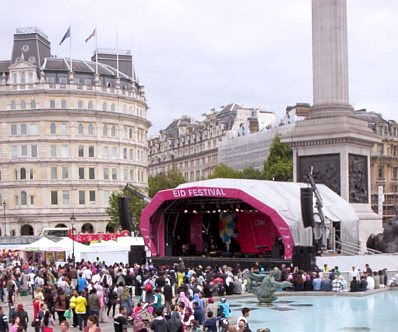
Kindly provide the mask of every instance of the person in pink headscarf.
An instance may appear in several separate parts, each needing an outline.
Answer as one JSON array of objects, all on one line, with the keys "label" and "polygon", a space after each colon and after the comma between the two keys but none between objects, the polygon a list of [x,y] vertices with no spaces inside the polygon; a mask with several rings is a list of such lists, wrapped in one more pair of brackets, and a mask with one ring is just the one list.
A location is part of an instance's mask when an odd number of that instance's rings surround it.
[{"label": "person in pink headscarf", "polygon": [[184,303],[185,307],[187,308],[191,308],[191,304],[189,300],[184,292],[180,292],[178,301]]}]

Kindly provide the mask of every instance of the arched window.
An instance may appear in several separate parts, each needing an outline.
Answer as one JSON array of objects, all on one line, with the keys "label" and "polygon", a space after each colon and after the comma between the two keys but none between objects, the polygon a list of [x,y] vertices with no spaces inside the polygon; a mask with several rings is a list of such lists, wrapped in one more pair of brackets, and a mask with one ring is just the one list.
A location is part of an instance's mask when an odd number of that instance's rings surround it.
[{"label": "arched window", "polygon": [[116,107],[114,103],[112,103],[111,106],[111,111],[115,111],[116,109]]},{"label": "arched window", "polygon": [[21,168],[20,171],[20,178],[21,180],[25,180],[26,178],[26,170],[25,168]]},{"label": "arched window", "polygon": [[50,126],[50,133],[52,134],[56,134],[56,127],[55,123],[51,123]]},{"label": "arched window", "polygon": [[82,227],[81,229],[82,233],[94,233],[94,228],[92,224],[90,223],[85,223]]},{"label": "arched window", "polygon": [[91,110],[93,109],[93,103],[94,102],[90,101],[88,103],[88,109]]},{"label": "arched window", "polygon": [[80,123],[78,126],[78,133],[79,135],[83,135],[84,133],[84,129],[83,124]]},{"label": "arched window", "polygon": [[78,102],[78,109],[82,109],[83,107],[83,102],[84,101],[80,100]]},{"label": "arched window", "polygon": [[21,194],[21,205],[27,205],[27,195],[25,191],[22,191]]},{"label": "arched window", "polygon": [[56,106],[55,100],[50,100],[50,108],[55,108]]},{"label": "arched window", "polygon": [[104,125],[103,130],[103,136],[108,136],[108,129],[107,125]]},{"label": "arched window", "polygon": [[21,101],[20,106],[21,110],[25,110],[26,108],[26,102],[25,101]]},{"label": "arched window", "polygon": [[102,110],[105,111],[107,111],[107,104],[105,101],[102,106]]},{"label": "arched window", "polygon": [[61,108],[66,108],[67,107],[67,103],[65,99],[64,99],[62,100],[61,101]]},{"label": "arched window", "polygon": [[13,99],[13,102],[12,100],[10,106],[12,110],[15,110],[16,108],[16,103]]},{"label": "arched window", "polygon": [[111,129],[111,136],[114,137],[116,136],[116,127],[113,125]]},{"label": "arched window", "polygon": [[21,227],[21,236],[30,236],[34,235],[34,231],[32,226],[28,224],[26,224]]},{"label": "arched window", "polygon": [[94,135],[94,128],[93,124],[90,123],[88,126],[88,134],[90,135]]},{"label": "arched window", "polygon": [[31,100],[31,101],[30,105],[31,109],[36,109],[36,104],[35,100]]}]

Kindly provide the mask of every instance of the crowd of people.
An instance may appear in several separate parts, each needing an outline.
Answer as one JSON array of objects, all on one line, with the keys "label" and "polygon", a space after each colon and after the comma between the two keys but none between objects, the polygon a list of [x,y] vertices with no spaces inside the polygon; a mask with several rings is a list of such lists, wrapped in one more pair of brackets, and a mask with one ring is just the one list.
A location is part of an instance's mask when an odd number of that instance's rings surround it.
[{"label": "crowd of people", "polygon": [[[58,266],[44,262],[36,263],[13,259],[0,266],[0,301],[4,303],[0,308],[0,331],[20,332],[32,329],[37,332],[50,332],[57,326],[57,330],[67,332],[71,328],[92,332],[101,332],[101,323],[113,321],[115,332],[124,332],[131,328],[136,332],[145,332],[151,330],[158,332],[200,331],[219,332],[249,332],[249,308],[244,307],[233,315],[226,296],[246,292],[245,272],[238,264],[234,266],[185,268],[183,260],[172,266],[133,265],[119,264],[107,265],[98,259],[94,262],[71,262]],[[385,270],[373,272],[368,264],[362,272],[353,267],[347,281],[336,266],[330,270],[326,264],[321,268],[314,267],[313,271],[306,272],[283,265],[276,275],[277,281],[290,281],[293,286],[287,290],[302,291],[362,291],[384,287],[388,282]],[[23,295],[32,297],[33,315],[29,316],[20,299]],[[264,269],[257,263],[252,267],[251,272],[264,273]]]}]

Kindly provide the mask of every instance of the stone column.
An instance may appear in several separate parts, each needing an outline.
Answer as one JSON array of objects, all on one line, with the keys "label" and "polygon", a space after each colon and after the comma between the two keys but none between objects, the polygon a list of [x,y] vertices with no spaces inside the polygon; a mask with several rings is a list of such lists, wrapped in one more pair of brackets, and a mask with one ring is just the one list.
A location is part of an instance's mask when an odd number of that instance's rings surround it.
[{"label": "stone column", "polygon": [[323,109],[326,105],[332,111],[336,106],[346,108],[349,104],[348,71],[347,23],[346,4],[346,0],[312,0],[312,34],[313,56],[313,101],[314,109]]}]

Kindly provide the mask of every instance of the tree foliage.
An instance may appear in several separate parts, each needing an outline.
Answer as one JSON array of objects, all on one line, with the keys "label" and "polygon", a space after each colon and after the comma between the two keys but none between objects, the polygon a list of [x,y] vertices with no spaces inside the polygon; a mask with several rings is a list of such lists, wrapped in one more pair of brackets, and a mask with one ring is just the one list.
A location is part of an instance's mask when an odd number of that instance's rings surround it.
[{"label": "tree foliage", "polygon": [[149,193],[149,197],[154,197],[158,191],[167,189],[174,188],[179,185],[186,182],[186,181],[183,175],[177,168],[173,167],[172,169],[165,174],[163,173],[158,174],[155,176],[150,176],[148,179]]},{"label": "tree foliage", "polygon": [[293,181],[293,168],[292,151],[289,145],[285,143],[281,143],[280,139],[280,135],[276,135],[273,140],[271,146],[270,153],[267,159],[264,164],[264,179],[268,180],[283,181]]}]

